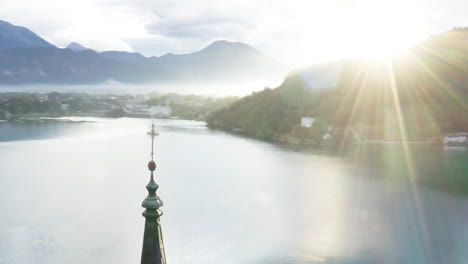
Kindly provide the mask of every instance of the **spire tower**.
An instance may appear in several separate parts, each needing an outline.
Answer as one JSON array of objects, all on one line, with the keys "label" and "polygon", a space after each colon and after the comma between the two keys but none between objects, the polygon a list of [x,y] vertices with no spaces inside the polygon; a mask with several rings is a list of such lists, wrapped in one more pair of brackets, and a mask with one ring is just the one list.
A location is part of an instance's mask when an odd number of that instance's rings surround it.
[{"label": "spire tower", "polygon": [[142,207],[146,208],[142,215],[146,218],[145,225],[141,263],[142,264],[166,264],[166,263],[162,233],[160,223],[160,216],[162,216],[162,211],[159,209],[163,204],[160,198],[156,194],[157,189],[159,187],[154,180],[153,174],[156,168],[156,164],[154,160],[154,138],[159,135],[155,130],[154,121],[148,134],[151,138],[151,160],[148,164],[148,167],[151,173],[150,181],[147,185],[148,195],[143,202]]}]

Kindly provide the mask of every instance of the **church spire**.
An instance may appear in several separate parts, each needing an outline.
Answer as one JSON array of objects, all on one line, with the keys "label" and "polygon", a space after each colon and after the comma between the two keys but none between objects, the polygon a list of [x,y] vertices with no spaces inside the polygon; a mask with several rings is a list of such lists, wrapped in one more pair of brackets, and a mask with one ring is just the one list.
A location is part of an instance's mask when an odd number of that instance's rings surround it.
[{"label": "church spire", "polygon": [[146,187],[148,191],[148,195],[143,202],[141,206],[147,209],[143,212],[143,216],[146,218],[145,225],[142,254],[141,264],[166,264],[165,254],[161,228],[160,223],[160,217],[163,212],[159,209],[163,204],[160,198],[156,195],[156,191],[159,187],[154,180],[153,173],[156,168],[156,164],[154,160],[154,138],[159,135],[155,130],[154,121],[148,134],[151,138],[151,160],[148,164],[148,167],[151,172],[151,176],[150,181]]}]

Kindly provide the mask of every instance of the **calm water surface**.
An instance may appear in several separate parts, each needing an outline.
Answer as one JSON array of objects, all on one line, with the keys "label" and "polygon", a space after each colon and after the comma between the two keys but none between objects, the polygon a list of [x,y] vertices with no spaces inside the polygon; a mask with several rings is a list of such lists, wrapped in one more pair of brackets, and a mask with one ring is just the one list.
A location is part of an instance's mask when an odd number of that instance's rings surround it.
[{"label": "calm water surface", "polygon": [[[468,198],[425,188],[414,188],[402,181],[391,181],[379,176],[379,169],[358,167],[342,158],[295,151],[271,144],[208,130],[203,123],[193,121],[161,120],[156,123],[160,134],[156,147],[158,193],[164,202],[162,223],[168,263],[217,264],[344,263],[468,263]],[[143,119],[106,119],[86,118],[87,122],[49,122],[29,124],[0,123],[0,264],[64,264],[108,263],[117,264],[139,263],[144,223],[140,205],[146,194],[145,186],[148,181],[149,139],[145,134],[151,121]]]}]

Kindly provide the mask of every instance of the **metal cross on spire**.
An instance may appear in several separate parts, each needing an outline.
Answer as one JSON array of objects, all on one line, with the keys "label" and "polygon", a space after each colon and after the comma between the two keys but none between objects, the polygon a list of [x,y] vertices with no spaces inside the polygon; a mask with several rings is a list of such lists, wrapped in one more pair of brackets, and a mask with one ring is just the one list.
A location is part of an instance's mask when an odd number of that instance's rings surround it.
[{"label": "metal cross on spire", "polygon": [[151,130],[148,132],[147,133],[151,138],[151,160],[154,160],[154,138],[158,136],[159,136],[159,134],[155,129],[154,120],[151,126]]},{"label": "metal cross on spire", "polygon": [[147,184],[146,188],[148,191],[148,195],[143,202],[141,206],[145,208],[143,215],[145,218],[145,227],[143,241],[141,264],[166,264],[166,261],[160,221],[160,216],[162,216],[162,212],[159,208],[163,205],[163,203],[156,193],[159,186],[154,180],[153,174],[156,168],[156,163],[154,160],[154,138],[159,135],[155,130],[155,126],[153,121],[151,129],[147,134],[151,137],[152,141],[151,156],[151,160],[148,164],[148,168],[151,172],[150,182]]}]

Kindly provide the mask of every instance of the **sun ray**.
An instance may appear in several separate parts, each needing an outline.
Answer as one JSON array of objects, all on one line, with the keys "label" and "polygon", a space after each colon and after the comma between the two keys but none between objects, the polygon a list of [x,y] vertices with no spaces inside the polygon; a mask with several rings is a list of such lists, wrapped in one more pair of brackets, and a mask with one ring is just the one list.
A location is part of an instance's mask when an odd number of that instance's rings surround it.
[{"label": "sun ray", "polygon": [[[396,116],[399,130],[402,142],[403,151],[405,156],[405,163],[409,178],[412,197],[415,203],[416,215],[418,222],[419,226],[417,227],[421,228],[425,249],[429,248],[429,234],[426,222],[423,214],[422,209],[419,192],[417,187],[416,174],[414,166],[411,152],[408,144],[406,126],[403,117],[395,76],[393,62],[390,60],[388,60],[387,65],[387,69],[390,76],[390,87],[391,95],[394,106],[396,112]],[[430,260],[430,257],[425,250],[424,252],[426,260]]]},{"label": "sun ray", "polygon": [[[419,58],[417,56],[413,55],[412,56],[418,64],[418,66],[419,66],[428,73],[433,80],[437,82],[440,86],[442,88],[454,99],[456,103],[457,103],[464,108],[463,109],[468,111],[468,107],[467,103],[460,98],[438,75],[427,65]],[[437,52],[433,52],[434,56]],[[449,61],[446,62],[449,63]]]}]

